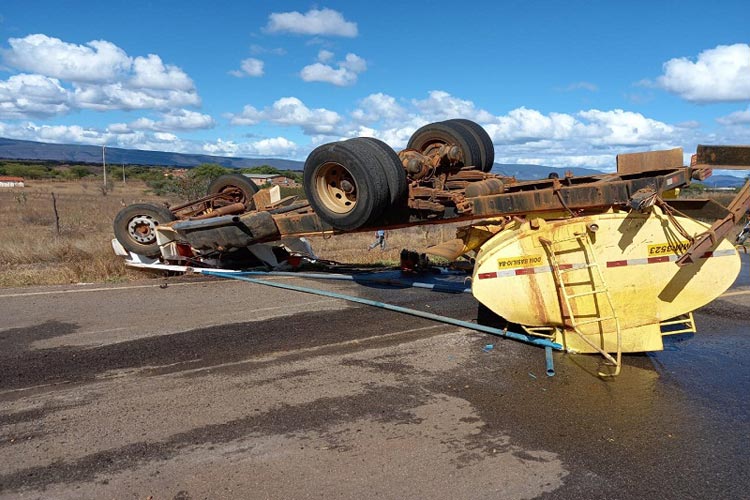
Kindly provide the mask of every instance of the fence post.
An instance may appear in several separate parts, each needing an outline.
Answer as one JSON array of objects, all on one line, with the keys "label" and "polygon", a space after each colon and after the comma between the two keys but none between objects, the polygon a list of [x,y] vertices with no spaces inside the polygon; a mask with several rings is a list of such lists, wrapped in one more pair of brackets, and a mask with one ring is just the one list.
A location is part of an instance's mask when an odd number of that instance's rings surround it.
[{"label": "fence post", "polygon": [[56,202],[56,197],[53,191],[51,194],[52,197],[53,207],[55,218],[55,223],[56,231],[57,235],[60,235],[60,230],[59,215]]}]

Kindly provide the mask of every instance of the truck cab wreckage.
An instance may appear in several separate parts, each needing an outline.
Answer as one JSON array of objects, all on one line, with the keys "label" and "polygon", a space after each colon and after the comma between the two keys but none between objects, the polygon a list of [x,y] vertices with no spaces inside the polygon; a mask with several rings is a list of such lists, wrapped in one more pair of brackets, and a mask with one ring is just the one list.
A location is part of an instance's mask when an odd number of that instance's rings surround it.
[{"label": "truck cab wreckage", "polygon": [[[747,211],[750,200],[750,182],[745,184],[727,208],[709,200],[675,200],[674,191],[711,176],[711,169],[750,169],[750,146],[699,146],[689,166],[683,166],[683,149],[618,155],[616,173],[579,177],[570,175],[526,182],[490,173],[494,160],[493,142],[478,123],[457,119],[425,125],[413,134],[406,149],[398,153],[376,138],[357,138],[321,145],[311,152],[304,166],[304,185],[308,200],[277,197],[240,175],[222,176],[211,184],[206,197],[170,208],[136,203],[123,209],[115,218],[113,248],[135,267],[183,270],[209,267],[231,269],[248,250],[274,263],[269,244],[288,237],[390,229],[429,224],[462,223],[455,239],[425,250],[451,261],[468,256],[473,264],[471,292],[480,304],[532,337],[550,340],[569,352],[600,353],[612,367],[607,375],[619,374],[622,353],[662,350],[662,336],[695,330],[691,312],[716,299],[732,285],[740,270],[740,257],[733,243],[726,238]],[[714,219],[712,225],[697,219]]]}]

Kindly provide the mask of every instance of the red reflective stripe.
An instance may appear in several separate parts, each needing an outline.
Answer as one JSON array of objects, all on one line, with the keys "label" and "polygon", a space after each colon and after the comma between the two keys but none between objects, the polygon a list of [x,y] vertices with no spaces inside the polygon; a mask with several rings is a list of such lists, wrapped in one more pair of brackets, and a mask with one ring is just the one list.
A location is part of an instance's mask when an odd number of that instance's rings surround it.
[{"label": "red reflective stripe", "polygon": [[495,272],[491,272],[489,273],[480,273],[478,276],[479,279],[484,279],[495,278],[497,277],[497,273]]},{"label": "red reflective stripe", "polygon": [[562,264],[558,266],[560,270],[564,270],[573,268],[573,264]]},{"label": "red reflective stripe", "polygon": [[522,275],[535,274],[535,268],[523,268],[521,269],[517,269],[515,272],[516,275]]},{"label": "red reflective stripe", "polygon": [[627,266],[628,264],[627,260],[621,260],[617,261],[611,261],[607,262],[607,267],[620,267]]},{"label": "red reflective stripe", "polygon": [[704,253],[702,256],[702,258],[709,258],[713,256],[713,251],[711,251]]},{"label": "red reflective stripe", "polygon": [[669,262],[671,257],[667,256],[661,256],[659,257],[650,257],[646,260],[649,264],[656,263]]}]

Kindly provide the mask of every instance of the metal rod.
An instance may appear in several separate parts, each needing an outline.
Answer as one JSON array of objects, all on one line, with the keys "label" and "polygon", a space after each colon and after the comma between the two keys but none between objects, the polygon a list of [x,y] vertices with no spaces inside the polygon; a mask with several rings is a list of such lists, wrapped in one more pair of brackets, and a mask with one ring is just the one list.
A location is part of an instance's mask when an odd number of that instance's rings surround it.
[{"label": "metal rod", "polygon": [[545,347],[546,363],[546,373],[549,378],[555,375],[554,363],[553,359],[552,348],[548,346]]},{"label": "metal rod", "polygon": [[519,333],[503,330],[456,319],[376,301],[322,290],[263,280],[240,275],[213,271],[204,271],[203,274],[244,281],[256,284],[270,286],[290,290],[335,298],[377,307],[384,309],[420,317],[486,333],[515,340],[542,347],[549,347],[558,350],[562,350],[563,346],[545,339],[535,338]]}]

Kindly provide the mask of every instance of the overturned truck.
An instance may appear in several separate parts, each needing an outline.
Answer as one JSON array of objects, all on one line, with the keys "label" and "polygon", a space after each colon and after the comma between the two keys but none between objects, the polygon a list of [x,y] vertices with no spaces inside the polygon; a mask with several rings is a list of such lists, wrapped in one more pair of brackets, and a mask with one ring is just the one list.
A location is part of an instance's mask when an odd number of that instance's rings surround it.
[{"label": "overturned truck", "polygon": [[553,339],[569,351],[599,353],[619,372],[622,353],[661,350],[663,335],[695,330],[691,312],[718,297],[733,283],[740,269],[740,259],[733,243],[726,238],[745,213],[750,201],[750,184],[746,184],[727,208],[708,200],[674,200],[675,191],[710,175],[712,168],[750,168],[750,146],[699,146],[689,166],[683,166],[682,149],[618,155],[616,173],[581,177],[567,176],[520,182],[513,178],[492,174],[494,147],[484,128],[468,120],[456,119],[425,125],[413,134],[406,148],[398,153],[376,138],[357,138],[321,145],[309,154],[303,172],[307,201],[293,197],[281,198],[238,175],[221,176],[210,186],[206,197],[169,208],[137,203],[122,210],[115,219],[115,249],[133,265],[175,264],[193,267],[232,267],[241,252],[270,253],[267,244],[287,237],[395,228],[451,222],[462,223],[455,239],[426,250],[452,261],[466,256],[473,263],[472,293],[483,306],[531,335]]}]

